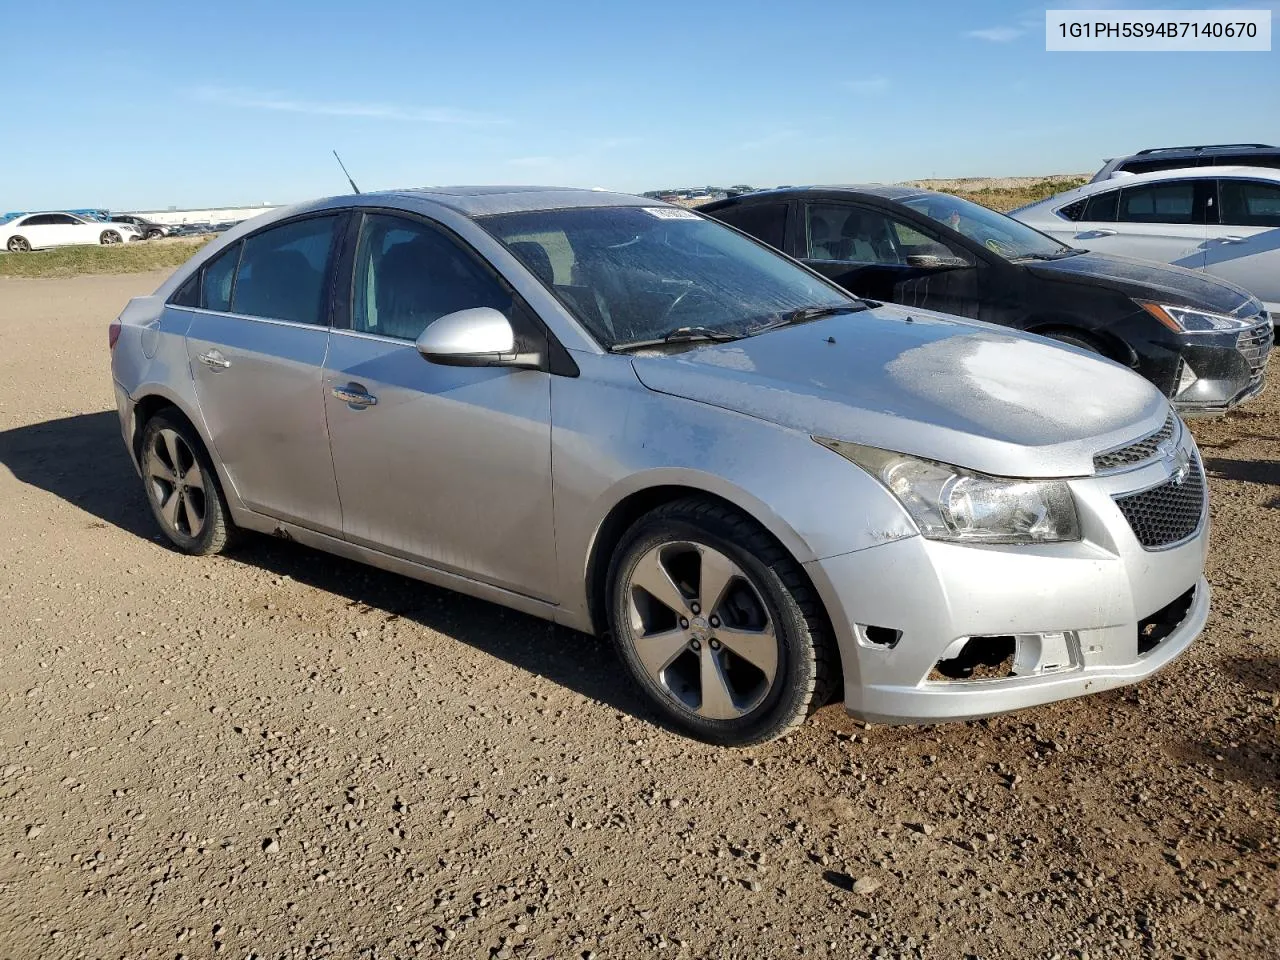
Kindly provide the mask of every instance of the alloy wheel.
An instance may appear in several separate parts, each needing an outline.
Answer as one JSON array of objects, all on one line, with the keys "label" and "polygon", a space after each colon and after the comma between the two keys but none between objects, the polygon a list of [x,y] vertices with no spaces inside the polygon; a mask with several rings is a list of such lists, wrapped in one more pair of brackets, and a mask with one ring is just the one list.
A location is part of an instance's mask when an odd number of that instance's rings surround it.
[{"label": "alloy wheel", "polygon": [[148,486],[162,521],[168,528],[168,532],[191,539],[198,538],[206,522],[206,492],[203,472],[193,452],[185,440],[174,429],[164,428],[155,432],[145,458],[145,469]]},{"label": "alloy wheel", "polygon": [[769,693],[779,669],[779,644],[772,619],[759,591],[739,565],[724,554],[704,544],[668,541],[648,551],[632,569],[625,584],[627,608],[635,652],[648,676],[678,707],[709,720],[734,720],[754,710]]},{"label": "alloy wheel", "polygon": [[106,245],[117,244],[121,242],[121,238],[119,234],[113,231],[105,231],[101,237],[102,244]]},{"label": "alloy wheel", "polygon": [[24,237],[12,237],[8,242],[7,246],[10,251],[16,253],[23,252],[27,252],[31,249],[29,243]]}]

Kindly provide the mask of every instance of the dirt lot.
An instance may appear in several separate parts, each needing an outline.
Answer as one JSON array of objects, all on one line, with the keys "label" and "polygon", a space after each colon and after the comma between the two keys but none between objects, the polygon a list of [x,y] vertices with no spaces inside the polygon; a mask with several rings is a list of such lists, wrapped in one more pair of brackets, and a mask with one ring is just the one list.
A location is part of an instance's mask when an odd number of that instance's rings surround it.
[{"label": "dirt lot", "polygon": [[603,643],[488,605],[281,543],[259,539],[229,558],[189,559],[161,546],[119,438],[107,367],[106,324],[131,294],[153,290],[161,274],[0,281],[0,915],[0,957],[396,957],[443,952],[458,957],[1246,957],[1280,956],[1280,812],[1277,808],[1280,686],[1280,388],[1229,419],[1195,425],[1212,477],[1214,610],[1206,636],[1167,673],[1137,688],[984,722],[925,729],[864,728],[831,706],[786,741],[742,753],[705,747],[656,726]]}]

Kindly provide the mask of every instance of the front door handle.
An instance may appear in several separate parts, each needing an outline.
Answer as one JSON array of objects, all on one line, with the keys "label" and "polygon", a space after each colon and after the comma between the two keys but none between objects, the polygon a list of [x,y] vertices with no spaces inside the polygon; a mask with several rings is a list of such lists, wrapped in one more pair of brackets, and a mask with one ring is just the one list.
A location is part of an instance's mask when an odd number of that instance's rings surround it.
[{"label": "front door handle", "polygon": [[217,350],[210,350],[199,356],[200,362],[213,369],[225,369],[230,367],[231,363]]},{"label": "front door handle", "polygon": [[1248,238],[1241,236],[1230,235],[1214,238],[1221,242],[1231,244],[1246,243]]},{"label": "front door handle", "polygon": [[348,404],[351,408],[360,409],[378,404],[377,398],[367,392],[363,386],[357,383],[348,383],[347,385],[333,388],[331,392],[334,397]]},{"label": "front door handle", "polygon": [[1076,235],[1075,239],[1087,239],[1117,235],[1117,230],[1108,228],[1097,229],[1086,231]]}]

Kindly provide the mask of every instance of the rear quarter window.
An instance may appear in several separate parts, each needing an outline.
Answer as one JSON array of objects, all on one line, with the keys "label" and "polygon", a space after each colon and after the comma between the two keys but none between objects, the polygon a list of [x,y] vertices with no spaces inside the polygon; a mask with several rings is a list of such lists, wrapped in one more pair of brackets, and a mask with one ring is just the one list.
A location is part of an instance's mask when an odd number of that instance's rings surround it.
[{"label": "rear quarter window", "polygon": [[782,202],[766,203],[740,204],[716,211],[711,215],[779,250],[784,250],[787,204]]}]

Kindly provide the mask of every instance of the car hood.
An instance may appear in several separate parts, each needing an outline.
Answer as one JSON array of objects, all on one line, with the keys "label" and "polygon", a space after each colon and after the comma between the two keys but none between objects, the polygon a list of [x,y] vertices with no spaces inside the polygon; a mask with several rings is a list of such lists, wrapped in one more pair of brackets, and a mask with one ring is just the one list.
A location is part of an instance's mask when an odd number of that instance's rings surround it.
[{"label": "car hood", "polygon": [[1037,276],[1114,289],[1130,297],[1230,314],[1250,301],[1251,294],[1231,283],[1185,267],[1105,254],[1089,252],[1056,260],[1027,262],[1028,269]]},{"label": "car hood", "polygon": [[707,345],[677,353],[652,351],[631,357],[636,376],[650,390],[720,407],[807,433],[897,451],[997,475],[1020,477],[1061,477],[1093,474],[1093,455],[1160,429],[1169,413],[1168,401],[1151,384],[1116,363],[1030,335],[928,312],[889,305],[785,328],[726,344]]}]

